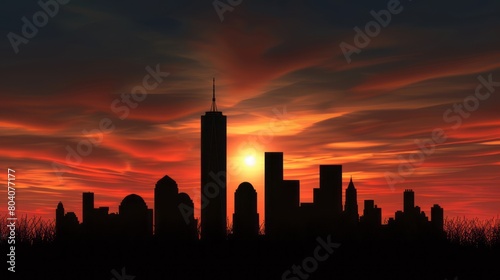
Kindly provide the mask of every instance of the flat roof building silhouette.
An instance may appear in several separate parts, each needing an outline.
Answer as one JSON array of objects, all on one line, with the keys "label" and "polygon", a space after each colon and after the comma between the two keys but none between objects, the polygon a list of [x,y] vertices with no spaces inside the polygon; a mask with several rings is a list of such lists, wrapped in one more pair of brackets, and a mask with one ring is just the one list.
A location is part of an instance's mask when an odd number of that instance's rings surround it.
[{"label": "flat roof building silhouette", "polygon": [[443,231],[444,221],[444,212],[443,208],[438,205],[439,204],[434,204],[432,208],[431,209],[431,222],[435,229],[439,231]]},{"label": "flat roof building silhouette", "polygon": [[[294,239],[309,236],[332,233],[341,230],[343,213],[342,208],[342,165],[320,165],[320,187],[313,190],[313,203],[300,203],[300,180],[283,180],[283,152],[265,152],[265,228],[266,236],[271,239]],[[354,205],[358,205],[355,201]]]},{"label": "flat roof building silhouette", "polygon": [[404,204],[403,212],[406,214],[414,213],[415,211],[415,195],[412,189],[406,189],[403,194]]},{"label": "flat roof building silhouette", "polygon": [[83,224],[87,224],[91,223],[93,213],[94,209],[94,193],[92,192],[86,192],[82,193],[82,222]]},{"label": "flat roof building silhouette", "polygon": [[264,173],[265,181],[265,222],[265,234],[269,237],[275,237],[278,233],[280,226],[279,227],[280,219],[280,206],[282,199],[280,196],[280,188],[282,187],[283,177],[283,152],[265,152],[264,166],[265,174]]},{"label": "flat roof building silhouette", "polygon": [[226,239],[227,231],[227,204],[226,175],[227,145],[226,147],[227,125],[226,116],[217,110],[215,95],[215,77],[213,83],[213,94],[211,110],[205,113],[201,118],[201,196],[205,200],[205,204],[201,208],[201,239],[206,240],[222,240]]},{"label": "flat roof building silhouette", "polygon": [[343,207],[342,206],[342,165],[320,165],[320,188],[314,190],[314,201],[318,206],[319,208],[328,213],[326,218],[330,220],[336,220],[338,221],[341,215]]}]

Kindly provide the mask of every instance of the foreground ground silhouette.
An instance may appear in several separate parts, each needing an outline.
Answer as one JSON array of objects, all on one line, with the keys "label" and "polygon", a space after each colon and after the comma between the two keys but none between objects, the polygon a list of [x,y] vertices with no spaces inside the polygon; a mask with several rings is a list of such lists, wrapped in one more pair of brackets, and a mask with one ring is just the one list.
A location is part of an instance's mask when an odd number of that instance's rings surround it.
[{"label": "foreground ground silhouette", "polygon": [[500,279],[500,268],[496,265],[500,260],[500,248],[476,248],[452,245],[442,241],[349,241],[345,240],[327,250],[323,243],[334,243],[327,236],[319,237],[323,242],[318,242],[318,238],[301,241],[269,241],[265,240],[243,241],[227,241],[219,243],[205,243],[200,241],[188,243],[159,243],[154,241],[104,242],[55,243],[25,247],[18,246],[16,272],[9,275],[19,279],[125,279],[129,280],[156,279],[354,279],[456,279]]}]

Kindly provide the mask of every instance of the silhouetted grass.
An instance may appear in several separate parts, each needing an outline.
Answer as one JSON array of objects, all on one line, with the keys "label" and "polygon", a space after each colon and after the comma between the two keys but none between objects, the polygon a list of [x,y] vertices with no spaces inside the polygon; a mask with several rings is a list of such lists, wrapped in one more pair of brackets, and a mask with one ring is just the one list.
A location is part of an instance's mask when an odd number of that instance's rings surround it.
[{"label": "silhouetted grass", "polygon": [[[16,221],[16,236],[15,234],[16,245],[32,245],[52,242],[55,238],[55,220],[46,220],[36,216],[29,216],[25,215],[20,217]],[[6,226],[11,222],[7,220],[7,214],[5,214],[0,216],[0,245],[4,245],[7,241],[10,233],[10,229]]]},{"label": "silhouetted grass", "polygon": [[[482,247],[491,247],[500,246],[500,217],[485,220],[481,220],[477,218],[470,219],[463,217],[456,217],[454,218],[446,218],[444,222],[444,229],[446,233],[447,240],[451,243],[463,246]],[[16,244],[26,244],[30,245],[54,242],[55,236],[55,220],[45,220],[37,216],[26,216],[19,217],[16,223]],[[7,241],[9,233],[7,217],[7,213],[0,216],[0,245],[4,245]],[[263,234],[263,223],[259,231]],[[228,231],[231,232],[231,225],[229,224]]]},{"label": "silhouetted grass", "polygon": [[444,222],[444,229],[446,233],[447,239],[450,243],[464,246],[481,247],[491,247],[500,246],[500,217],[485,220],[481,220],[477,218],[472,219],[468,219],[464,217],[456,217],[454,218],[446,218]]}]

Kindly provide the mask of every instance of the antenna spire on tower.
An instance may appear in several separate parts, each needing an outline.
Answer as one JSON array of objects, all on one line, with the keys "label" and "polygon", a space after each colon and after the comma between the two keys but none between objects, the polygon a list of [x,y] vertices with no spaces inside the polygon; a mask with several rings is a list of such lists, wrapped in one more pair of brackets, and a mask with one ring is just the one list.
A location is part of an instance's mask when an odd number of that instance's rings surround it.
[{"label": "antenna spire on tower", "polygon": [[212,102],[211,111],[213,112],[217,112],[216,100],[215,95],[215,76],[213,79],[213,95]]}]

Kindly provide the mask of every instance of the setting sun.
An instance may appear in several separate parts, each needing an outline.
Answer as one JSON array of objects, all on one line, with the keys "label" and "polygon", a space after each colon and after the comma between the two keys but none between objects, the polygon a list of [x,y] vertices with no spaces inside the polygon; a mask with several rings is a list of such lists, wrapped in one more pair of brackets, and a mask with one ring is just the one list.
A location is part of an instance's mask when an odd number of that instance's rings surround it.
[{"label": "setting sun", "polygon": [[245,157],[244,161],[247,166],[254,166],[256,162],[255,156],[251,155],[249,155]]}]

